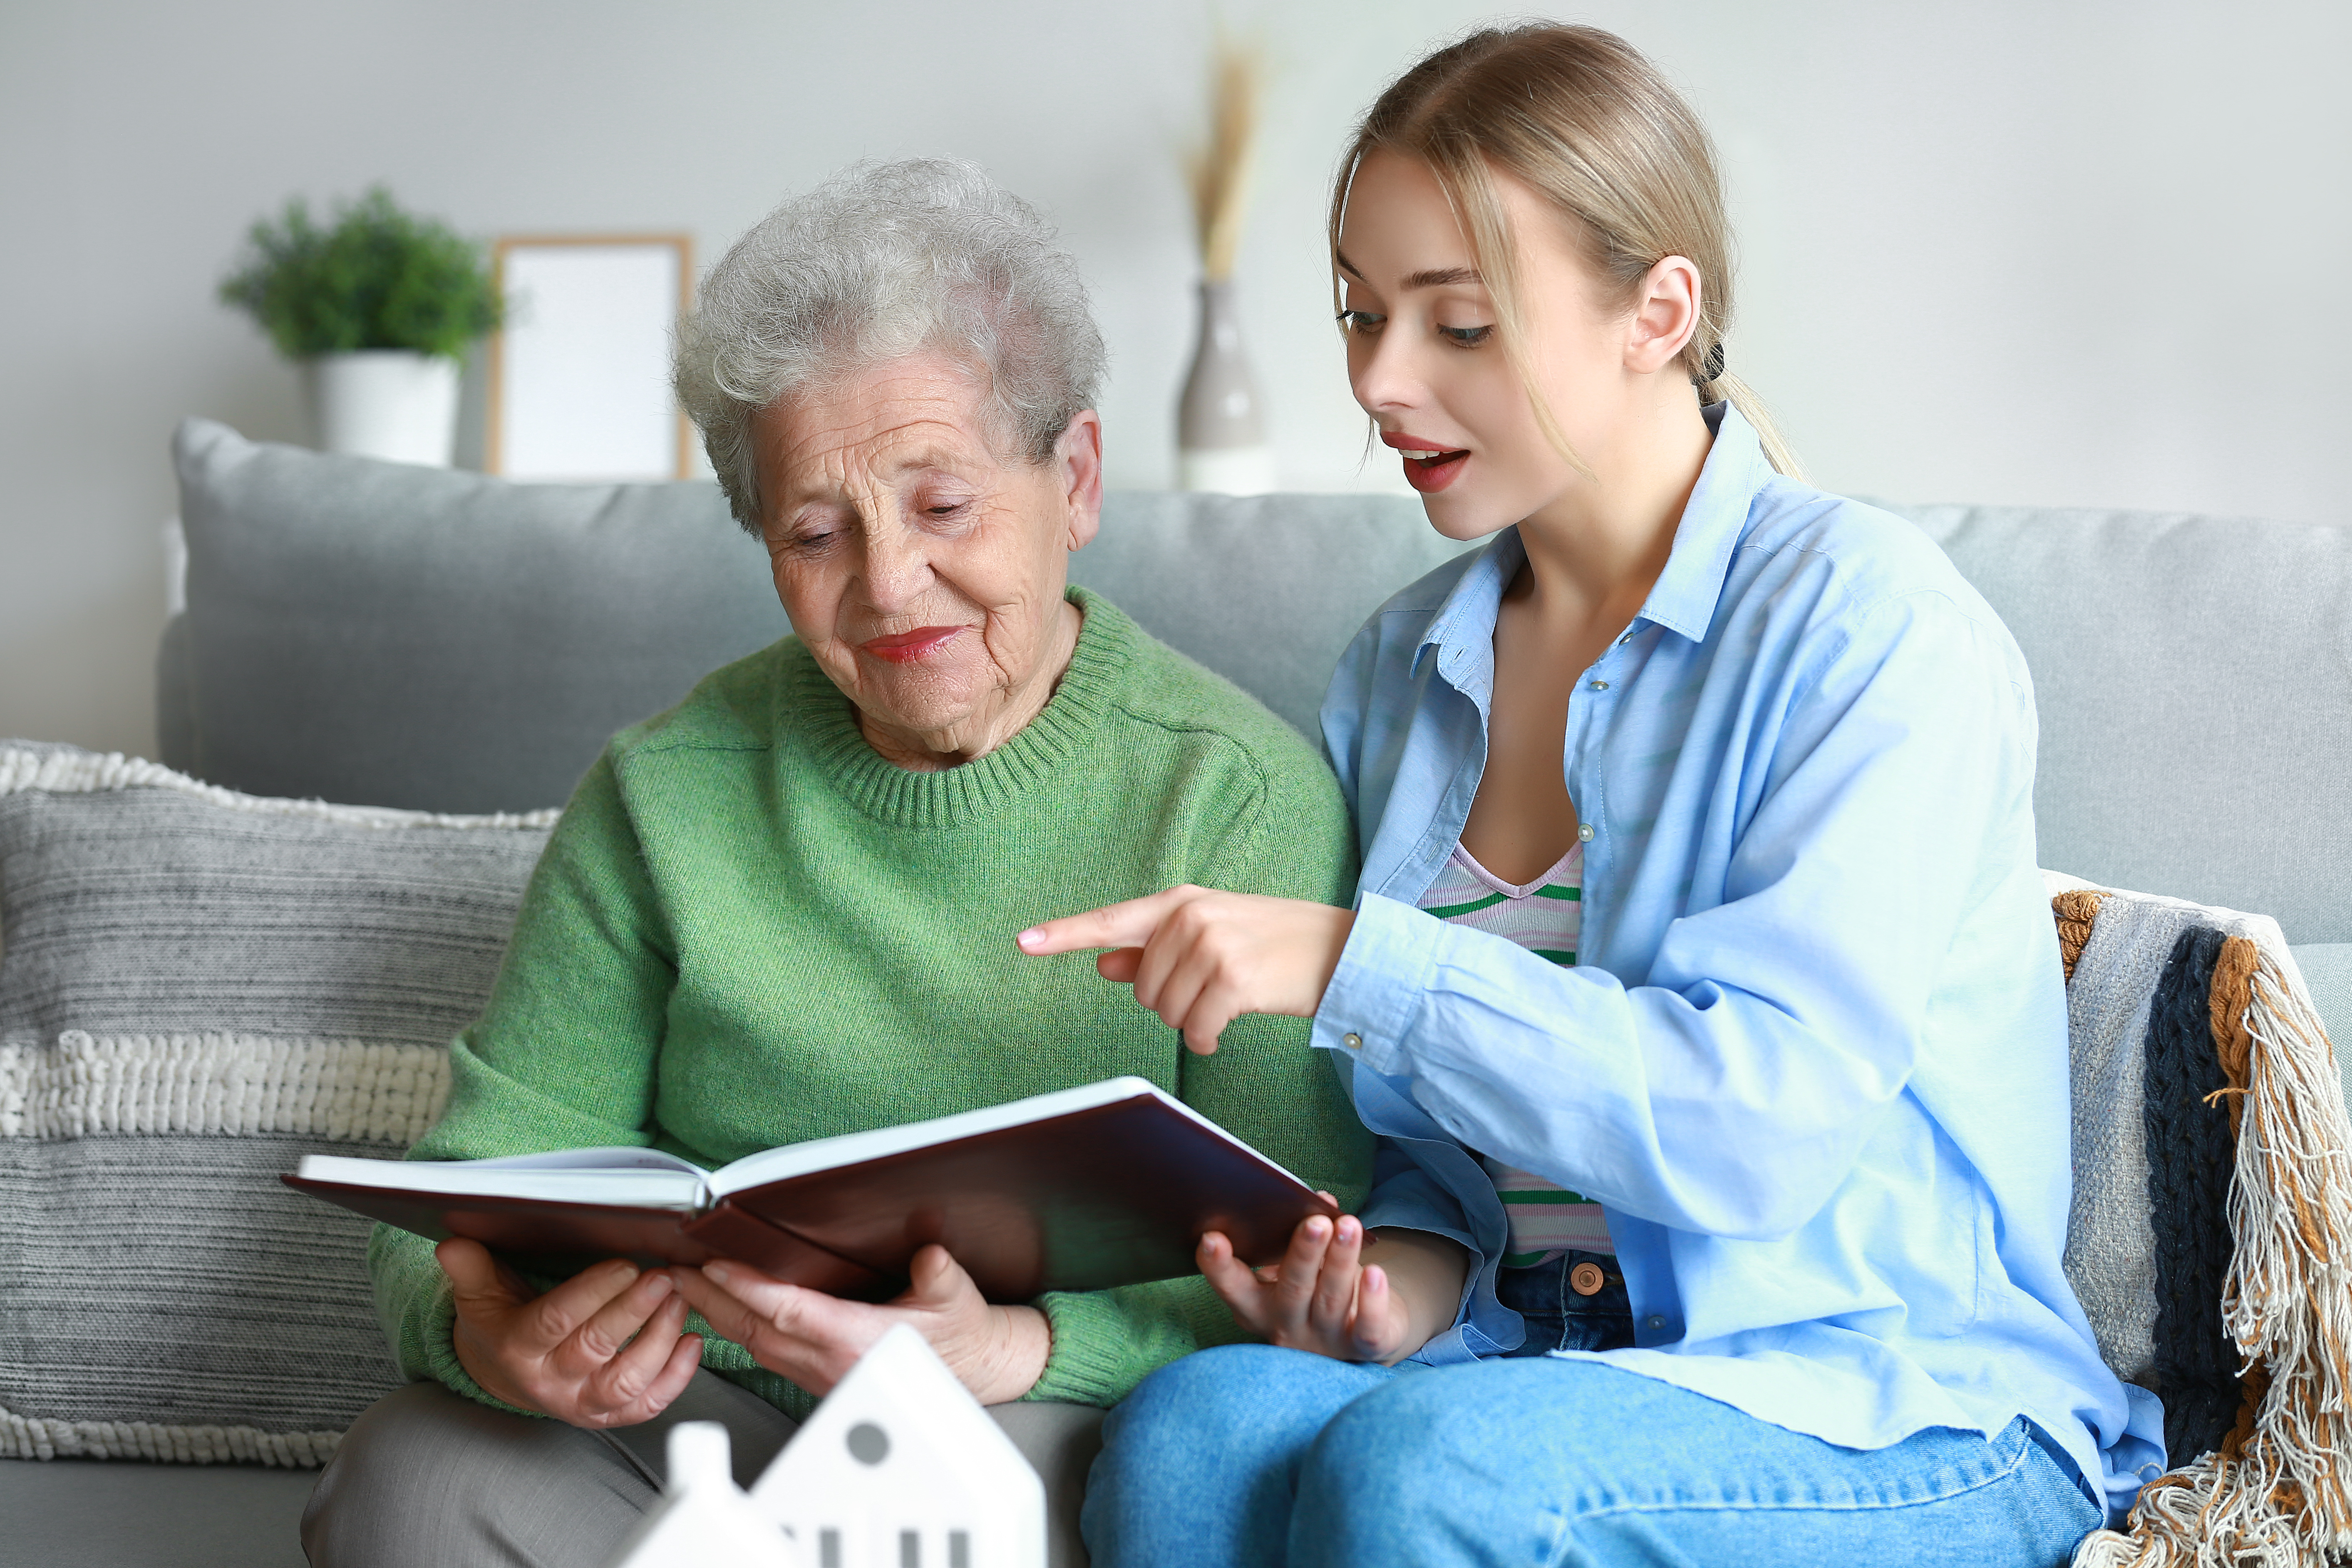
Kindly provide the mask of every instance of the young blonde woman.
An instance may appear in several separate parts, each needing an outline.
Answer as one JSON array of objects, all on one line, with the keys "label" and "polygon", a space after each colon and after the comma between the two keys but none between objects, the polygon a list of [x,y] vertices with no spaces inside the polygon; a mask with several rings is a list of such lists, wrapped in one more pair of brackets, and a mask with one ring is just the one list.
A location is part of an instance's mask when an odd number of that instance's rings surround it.
[{"label": "young blonde woman", "polygon": [[1331,222],[1353,390],[1446,537],[1492,542],[1393,597],[1346,652],[1321,715],[1331,759],[1357,814],[1364,867],[1353,910],[1183,887],[1023,932],[1028,953],[1109,947],[1099,966],[1203,1050],[1241,1013],[1310,1015],[1384,1153],[1363,1218],[1308,1222],[1278,1268],[1253,1272],[1212,1236],[1201,1266],[1259,1343],[1202,1352],[1155,1373],[1112,1415],[1086,1511],[1097,1564],[2054,1564],[2162,1465],[2160,1409],[2105,1368],[2060,1268],[2069,1194],[2065,1005],[2030,810],[2037,723],[2026,667],[1996,616],[1924,537],[1904,521],[1808,487],[1725,362],[1730,250],[1708,139],[1661,74],[1618,38],[1584,27],[1486,31],[1423,60],[1379,100],[1345,161]]}]

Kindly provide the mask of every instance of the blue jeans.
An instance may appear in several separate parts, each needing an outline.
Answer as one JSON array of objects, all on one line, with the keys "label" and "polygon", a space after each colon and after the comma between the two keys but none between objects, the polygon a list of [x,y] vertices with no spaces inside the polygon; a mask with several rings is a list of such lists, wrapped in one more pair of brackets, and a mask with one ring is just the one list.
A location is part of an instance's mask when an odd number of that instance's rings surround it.
[{"label": "blue jeans", "polygon": [[[1572,1249],[1549,1261],[1525,1268],[1502,1268],[1497,1272],[1496,1291],[1501,1303],[1521,1314],[1526,1331],[1525,1341],[1510,1356],[1538,1356],[1555,1349],[1591,1352],[1630,1347],[1635,1342],[1627,1288],[1613,1256]],[[1580,1265],[1600,1270],[1601,1285],[1590,1295],[1576,1290],[1571,1282]]]},{"label": "blue jeans", "polygon": [[1233,1568],[1236,1565],[1349,1568],[1775,1568],[1948,1564],[1969,1568],[2053,1568],[2101,1518],[2069,1465],[2021,1418],[1990,1440],[1968,1430],[1931,1429],[1882,1451],[1851,1450],[1775,1426],[1707,1398],[1601,1363],[1532,1356],[1402,1373],[1257,1344],[1202,1351],[1158,1371],[1109,1415],[1085,1501],[1082,1528],[1097,1568]]}]

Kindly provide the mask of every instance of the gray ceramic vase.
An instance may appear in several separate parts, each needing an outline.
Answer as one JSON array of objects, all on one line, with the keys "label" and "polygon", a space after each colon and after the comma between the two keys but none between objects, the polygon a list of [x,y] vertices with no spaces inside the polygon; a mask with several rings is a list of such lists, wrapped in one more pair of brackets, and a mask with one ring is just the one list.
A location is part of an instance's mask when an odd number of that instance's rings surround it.
[{"label": "gray ceramic vase", "polygon": [[1268,444],[1263,402],[1241,344],[1233,282],[1224,279],[1200,284],[1200,329],[1194,358],[1180,401],[1178,428],[1180,489],[1238,494],[1262,494],[1276,488],[1273,455]]}]

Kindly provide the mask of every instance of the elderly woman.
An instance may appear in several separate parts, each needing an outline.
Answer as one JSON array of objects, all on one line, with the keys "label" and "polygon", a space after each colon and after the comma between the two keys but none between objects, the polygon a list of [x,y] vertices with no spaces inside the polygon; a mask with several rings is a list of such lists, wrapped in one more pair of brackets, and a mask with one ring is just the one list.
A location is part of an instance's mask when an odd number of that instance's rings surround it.
[{"label": "elderly woman", "polygon": [[[487,1013],[454,1044],[450,1109],[412,1158],[478,1158],[581,1145],[654,1145],[713,1166],[772,1146],[937,1116],[1127,1073],[1150,1079],[1346,1203],[1362,1193],[1370,1148],[1303,1020],[1249,1019],[1202,1058],[1076,957],[1042,965],[1020,957],[1014,935],[1046,917],[1184,883],[1321,900],[1345,900],[1355,870],[1348,817],[1328,772],[1296,734],[1239,691],[1156,642],[1109,603],[1066,584],[1067,555],[1093,537],[1100,502],[1099,344],[1075,268],[1033,210],[967,165],[919,162],[856,170],[769,216],[717,265],[677,353],[677,383],[739,520],[762,541],[795,636],[707,678],[677,709],[618,735],[577,789],[534,875]],[[441,1245],[379,1226],[370,1254],[381,1312],[409,1385],[364,1415],[321,1479],[303,1531],[312,1563],[599,1563],[655,1494],[661,1427],[686,1415],[727,1421],[747,1476],[890,1324],[915,1324],[981,1400],[1108,1406],[1160,1363],[1238,1331],[1201,1279],[992,1304],[941,1248],[919,1255],[907,1293],[879,1306],[831,1299],[733,1264],[644,1272],[615,1259],[536,1291],[469,1241]]]}]

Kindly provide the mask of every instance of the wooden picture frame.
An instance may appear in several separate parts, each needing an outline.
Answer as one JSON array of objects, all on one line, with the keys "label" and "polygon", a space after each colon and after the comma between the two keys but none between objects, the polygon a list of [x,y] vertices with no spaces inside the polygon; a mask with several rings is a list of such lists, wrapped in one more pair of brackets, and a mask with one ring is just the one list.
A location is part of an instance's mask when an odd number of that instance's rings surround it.
[{"label": "wooden picture frame", "polygon": [[497,287],[508,308],[507,325],[492,336],[488,356],[485,472],[526,480],[654,480],[693,476],[692,429],[669,388],[669,360],[674,331],[692,304],[692,238],[685,234],[585,234],[503,237],[492,246]]}]

